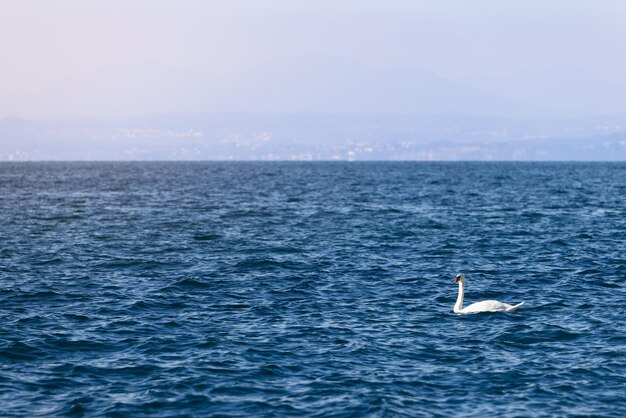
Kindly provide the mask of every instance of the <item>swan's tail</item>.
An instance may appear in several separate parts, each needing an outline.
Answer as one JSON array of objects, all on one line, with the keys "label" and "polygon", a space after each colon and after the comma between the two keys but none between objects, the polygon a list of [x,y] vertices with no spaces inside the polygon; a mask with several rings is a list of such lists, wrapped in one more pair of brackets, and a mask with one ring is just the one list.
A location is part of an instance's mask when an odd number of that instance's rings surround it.
[{"label": "swan's tail", "polygon": [[523,305],[524,305],[524,302],[522,302],[516,305],[511,306],[506,309],[506,312],[513,312],[517,310],[517,309]]}]

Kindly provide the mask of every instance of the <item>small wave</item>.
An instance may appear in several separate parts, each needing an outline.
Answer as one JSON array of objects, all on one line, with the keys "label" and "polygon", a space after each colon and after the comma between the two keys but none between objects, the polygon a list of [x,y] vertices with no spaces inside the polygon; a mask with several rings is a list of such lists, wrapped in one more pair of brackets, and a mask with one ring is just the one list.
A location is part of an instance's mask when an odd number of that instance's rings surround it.
[{"label": "small wave", "polygon": [[559,327],[552,327],[545,329],[526,332],[519,334],[510,335],[510,340],[513,342],[521,343],[525,345],[530,345],[548,343],[560,343],[573,341],[581,338],[584,334],[567,330]]},{"label": "small wave", "polygon": [[193,239],[197,241],[213,241],[222,238],[222,235],[217,234],[203,233],[198,233],[193,235]]},{"label": "small wave", "polygon": [[236,264],[236,268],[242,270],[246,271],[259,270],[263,271],[264,270],[281,270],[285,269],[290,270],[296,270],[303,267],[305,265],[301,262],[291,261],[280,261],[273,259],[266,258],[268,259],[248,259],[240,262]]},{"label": "small wave", "polygon": [[80,220],[84,219],[84,217],[80,215],[76,214],[72,214],[70,215],[63,215],[41,216],[33,216],[31,219],[42,221],[63,222],[75,220]]},{"label": "small wave", "polygon": [[189,278],[185,278],[176,282],[172,285],[167,287],[166,289],[179,287],[180,288],[196,288],[200,289],[205,288],[210,288],[212,285],[212,283],[203,281],[198,279]]},{"label": "small wave", "polygon": [[32,361],[42,359],[47,357],[47,352],[23,342],[18,341],[16,342],[12,342],[0,348],[0,358],[11,361]]},{"label": "small wave", "polygon": [[63,316],[71,320],[74,320],[82,322],[87,321],[91,319],[89,316],[81,314],[73,313],[64,313]]}]

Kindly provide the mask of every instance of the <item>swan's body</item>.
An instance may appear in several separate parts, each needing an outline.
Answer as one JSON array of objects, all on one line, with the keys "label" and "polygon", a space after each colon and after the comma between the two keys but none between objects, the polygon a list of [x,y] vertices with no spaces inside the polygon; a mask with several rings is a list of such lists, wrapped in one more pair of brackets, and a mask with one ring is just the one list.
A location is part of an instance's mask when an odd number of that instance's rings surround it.
[{"label": "swan's body", "polygon": [[513,312],[523,305],[524,301],[515,305],[511,305],[497,301],[492,300],[488,300],[474,303],[464,308],[462,307],[464,298],[465,275],[458,273],[453,282],[459,284],[459,290],[458,297],[453,310],[455,313],[462,314],[485,312]]}]

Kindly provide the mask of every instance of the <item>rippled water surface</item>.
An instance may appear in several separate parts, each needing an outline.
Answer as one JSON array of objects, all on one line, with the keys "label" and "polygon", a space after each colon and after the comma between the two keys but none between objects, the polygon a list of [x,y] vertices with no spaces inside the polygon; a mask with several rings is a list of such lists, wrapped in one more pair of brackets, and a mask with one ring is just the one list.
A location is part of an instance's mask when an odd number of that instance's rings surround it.
[{"label": "rippled water surface", "polygon": [[[2,163],[0,171],[0,416],[64,415],[107,416],[488,416],[621,415],[626,408],[626,164],[536,163]],[[453,315],[458,287],[451,282],[458,271],[467,275],[466,303],[487,299],[527,304],[514,314]]]}]

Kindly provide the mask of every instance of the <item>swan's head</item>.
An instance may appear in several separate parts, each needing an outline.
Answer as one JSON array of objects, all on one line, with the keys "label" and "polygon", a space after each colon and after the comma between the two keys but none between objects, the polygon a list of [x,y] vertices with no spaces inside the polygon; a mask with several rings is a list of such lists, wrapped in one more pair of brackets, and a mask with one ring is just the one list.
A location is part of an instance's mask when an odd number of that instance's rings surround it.
[{"label": "swan's head", "polygon": [[465,276],[461,273],[460,273],[455,276],[453,284],[454,283],[464,283],[465,281]]}]

